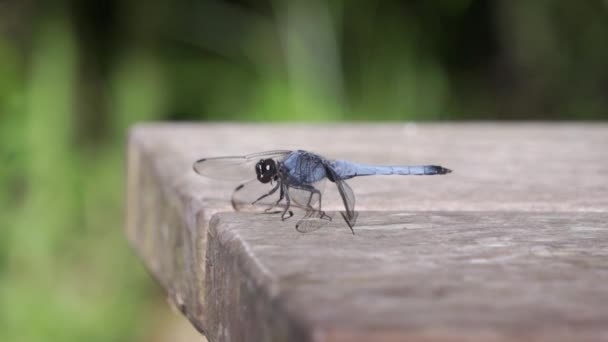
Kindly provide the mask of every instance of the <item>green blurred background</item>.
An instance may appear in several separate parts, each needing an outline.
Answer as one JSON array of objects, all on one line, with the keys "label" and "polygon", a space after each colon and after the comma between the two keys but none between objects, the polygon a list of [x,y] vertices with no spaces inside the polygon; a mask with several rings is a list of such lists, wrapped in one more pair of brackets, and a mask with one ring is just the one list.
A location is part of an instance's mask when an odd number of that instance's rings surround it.
[{"label": "green blurred background", "polygon": [[162,294],[129,249],[123,235],[123,182],[125,130],[134,122],[152,120],[340,121],[345,120],[474,120],[500,119],[599,120],[608,118],[608,1],[537,0],[533,1],[446,0],[428,1],[203,1],[57,1],[53,2],[0,0],[0,181],[3,190],[0,196],[0,341],[149,341],[163,328],[165,304]]}]

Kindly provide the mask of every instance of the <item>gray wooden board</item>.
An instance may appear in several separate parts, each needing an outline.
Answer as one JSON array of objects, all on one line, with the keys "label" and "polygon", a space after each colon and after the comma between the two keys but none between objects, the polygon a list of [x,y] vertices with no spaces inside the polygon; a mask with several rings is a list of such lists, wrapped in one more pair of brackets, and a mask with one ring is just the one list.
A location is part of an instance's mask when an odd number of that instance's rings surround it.
[{"label": "gray wooden board", "polygon": [[[127,169],[127,234],[134,248],[183,313],[213,341],[242,341],[258,335],[263,340],[350,340],[356,338],[399,340],[409,337],[437,339],[504,339],[525,337],[552,340],[559,338],[608,338],[606,267],[608,188],[608,124],[482,124],[434,124],[257,125],[249,124],[142,124],[133,128],[129,137]],[[349,181],[357,196],[357,208],[363,211],[354,237],[337,220],[317,232],[302,235],[293,230],[293,222],[281,222],[274,216],[231,213],[229,198],[235,183],[212,181],[194,174],[191,164],[200,157],[240,154],[281,148],[313,150],[329,157],[371,163],[394,164],[440,164],[455,170],[451,175],[428,177],[368,177]],[[340,200],[329,184],[323,201],[327,209],[340,209]],[[209,224],[213,214],[224,212]]]},{"label": "gray wooden board", "polygon": [[[342,224],[330,224],[314,234],[298,234],[288,222],[280,224],[267,215],[221,214],[212,221],[210,246],[229,251],[235,257],[222,259],[210,258],[206,265],[222,270],[221,277],[232,279],[249,278],[247,288],[224,286],[218,291],[224,299],[209,306],[216,320],[215,325],[225,329],[211,335],[238,341],[299,340],[300,330],[287,337],[257,328],[272,323],[273,316],[292,317],[298,325],[308,327],[311,336],[320,341],[356,341],[397,340],[409,338],[494,340],[515,339],[520,340],[546,338],[550,340],[597,339],[608,337],[608,214],[501,212],[366,212],[360,217],[357,235],[353,236]],[[268,315],[250,315],[249,308],[274,303],[273,312]]]}]

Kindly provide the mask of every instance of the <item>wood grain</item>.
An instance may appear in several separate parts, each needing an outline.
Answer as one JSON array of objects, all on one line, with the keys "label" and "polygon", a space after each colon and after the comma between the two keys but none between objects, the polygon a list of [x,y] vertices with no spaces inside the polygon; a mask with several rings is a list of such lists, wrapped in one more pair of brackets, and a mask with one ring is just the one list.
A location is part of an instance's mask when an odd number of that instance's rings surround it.
[{"label": "wood grain", "polygon": [[[608,124],[510,124],[472,123],[441,125],[400,124],[290,125],[216,124],[149,124],[134,126],[128,139],[126,232],[133,247],[175,303],[199,330],[204,331],[211,341],[281,341],[522,340],[608,340],[608,189]],[[455,171],[451,175],[427,177],[366,177],[349,181],[357,196],[357,208],[362,212],[354,236],[337,220],[315,233],[297,234],[291,221],[281,222],[276,216],[232,213],[228,199],[235,184],[206,179],[192,172],[192,162],[201,157],[240,154],[281,148],[311,150],[333,158],[380,164],[440,164]],[[330,210],[340,209],[339,197],[329,186],[323,201]]]}]

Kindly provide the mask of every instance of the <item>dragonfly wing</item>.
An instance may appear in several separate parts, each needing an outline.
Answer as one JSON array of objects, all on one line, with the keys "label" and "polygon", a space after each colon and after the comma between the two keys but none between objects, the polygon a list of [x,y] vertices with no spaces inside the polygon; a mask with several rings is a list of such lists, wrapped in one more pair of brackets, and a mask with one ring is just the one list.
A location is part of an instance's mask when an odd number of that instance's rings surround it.
[{"label": "dragonfly wing", "polygon": [[350,187],[345,181],[341,180],[336,180],[335,182],[337,186],[343,202],[345,209],[345,211],[341,213],[344,219],[353,233],[354,234],[353,226],[355,225],[358,214],[355,210],[355,196],[353,191]]},{"label": "dragonfly wing", "polygon": [[355,210],[355,204],[356,202],[354,192],[346,182],[346,181],[342,179],[337,171],[332,167],[331,162],[326,160],[324,163],[329,178],[335,183],[337,187],[345,208],[345,212],[341,212],[341,214],[351,230],[352,233],[354,234],[353,226],[355,225],[357,218],[358,214]]},{"label": "dragonfly wing", "polygon": [[324,178],[323,180],[311,184],[295,186],[294,184],[288,187],[291,204],[300,209],[304,210],[305,214],[296,224],[296,230],[302,233],[307,233],[317,230],[327,223],[327,221],[331,221],[332,218],[322,210],[322,197],[326,182]]},{"label": "dragonfly wing", "polygon": [[240,184],[236,187],[232,195],[231,201],[233,208],[237,211],[262,211],[262,209],[276,206],[281,194],[279,183],[272,183],[274,184],[267,183],[265,184],[260,182],[255,178]]},{"label": "dragonfly wing", "polygon": [[241,181],[249,179],[255,175],[255,164],[261,159],[281,159],[288,155],[291,151],[285,150],[270,151],[255,153],[243,156],[233,156],[219,157],[203,158],[195,162],[193,166],[194,171],[199,174],[211,178],[225,180]]},{"label": "dragonfly wing", "polygon": [[200,175],[215,179],[239,181],[249,178],[255,173],[255,169],[254,169],[256,161],[249,160],[243,157],[238,157],[226,157],[204,158],[197,161],[193,164],[194,171]]},{"label": "dragonfly wing", "polygon": [[309,185],[295,185],[287,184],[289,191],[290,198],[292,202],[291,204],[303,209],[306,210],[312,207],[312,208],[320,210],[320,206],[316,203],[321,202],[322,196],[325,189],[326,179],[321,180]]},{"label": "dragonfly wing", "polygon": [[328,215],[317,211],[309,211],[297,222],[295,227],[298,232],[303,233],[309,233],[317,230],[324,226],[328,222],[326,221],[331,221],[332,218]]}]

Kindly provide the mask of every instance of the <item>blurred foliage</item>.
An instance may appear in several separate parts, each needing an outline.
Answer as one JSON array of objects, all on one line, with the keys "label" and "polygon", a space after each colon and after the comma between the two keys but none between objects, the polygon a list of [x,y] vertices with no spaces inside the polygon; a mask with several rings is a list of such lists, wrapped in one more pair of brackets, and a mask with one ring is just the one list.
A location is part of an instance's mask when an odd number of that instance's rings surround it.
[{"label": "blurred foliage", "polygon": [[0,1],[0,181],[3,191],[0,197],[0,341],[116,341],[140,339],[147,334],[148,311],[160,295],[126,244],[122,231],[124,142],[127,128],[134,122],[150,120],[308,120],[577,119],[608,119],[608,44],[608,0],[577,2],[565,0],[512,1],[466,0],[405,1],[167,1],[144,3],[133,1],[72,1]]},{"label": "blurred foliage", "polygon": [[[2,103],[0,155],[3,167],[0,176],[4,191],[0,208],[3,225],[0,249],[0,323],[0,341],[90,341],[125,340],[126,336],[137,336],[137,317],[148,304],[145,299],[150,293],[147,277],[133,257],[121,232],[122,220],[122,139],[103,139],[93,146],[78,144],[78,120],[73,106],[77,83],[76,67],[77,47],[69,27],[64,20],[49,19],[41,22],[32,39],[27,68],[5,41],[1,65],[11,79],[2,85]],[[133,68],[121,81],[134,87],[130,94],[140,102],[142,95],[137,91],[145,91],[150,96],[148,81],[139,79]],[[136,119],[154,119],[156,111],[144,106],[118,102],[125,109],[144,110],[147,116]],[[116,117],[115,135],[122,135],[128,123],[125,118]]]}]

